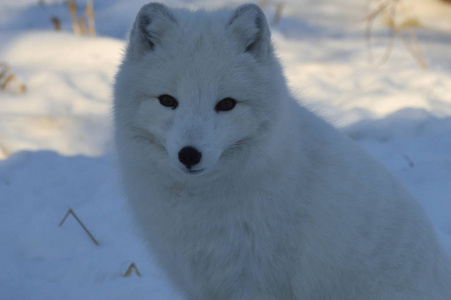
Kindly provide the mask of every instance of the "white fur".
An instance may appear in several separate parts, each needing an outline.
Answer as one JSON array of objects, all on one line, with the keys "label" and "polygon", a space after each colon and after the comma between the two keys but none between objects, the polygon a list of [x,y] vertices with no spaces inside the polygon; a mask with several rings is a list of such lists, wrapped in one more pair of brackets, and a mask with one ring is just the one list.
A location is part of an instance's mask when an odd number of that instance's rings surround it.
[{"label": "white fur", "polygon": [[[267,299],[420,300],[451,300],[451,269],[448,259],[438,243],[432,228],[418,204],[387,170],[347,138],[294,101],[289,95],[280,66],[272,51],[268,26],[261,10],[255,5],[243,6],[234,11],[227,10],[212,12],[169,9],[162,5],[153,3],[142,8],[135,21],[126,55],[117,75],[115,89],[115,123],[117,147],[125,191],[144,235],[172,280],[185,294],[188,299]],[[203,154],[195,168],[204,171],[191,175],[177,157],[178,151],[185,146],[194,146]],[[233,110],[215,112],[216,103],[227,96],[239,101]],[[173,109],[160,105],[157,96],[167,93],[178,100],[178,107]]]}]

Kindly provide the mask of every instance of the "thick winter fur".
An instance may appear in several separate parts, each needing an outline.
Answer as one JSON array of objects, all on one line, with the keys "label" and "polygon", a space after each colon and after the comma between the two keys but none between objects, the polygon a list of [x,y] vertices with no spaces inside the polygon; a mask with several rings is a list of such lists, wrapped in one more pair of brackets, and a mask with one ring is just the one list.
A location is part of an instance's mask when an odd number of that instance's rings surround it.
[{"label": "thick winter fur", "polygon": [[[233,11],[227,10],[212,12],[170,9],[161,4],[152,3],[143,7],[136,18],[125,57],[116,78],[114,111],[117,148],[125,190],[144,236],[174,283],[190,299],[212,299],[395,300],[451,300],[451,271],[448,259],[439,244],[428,220],[416,201],[381,164],[371,158],[345,136],[301,106],[290,97],[279,63],[273,53],[268,25],[262,11],[255,5],[244,5]],[[189,169],[179,160],[179,151],[186,146],[195,147],[201,154],[201,160]],[[226,111],[216,110],[216,103],[229,96],[238,102],[233,109]],[[159,95],[171,95],[179,103],[175,109],[162,105],[158,99]]]}]

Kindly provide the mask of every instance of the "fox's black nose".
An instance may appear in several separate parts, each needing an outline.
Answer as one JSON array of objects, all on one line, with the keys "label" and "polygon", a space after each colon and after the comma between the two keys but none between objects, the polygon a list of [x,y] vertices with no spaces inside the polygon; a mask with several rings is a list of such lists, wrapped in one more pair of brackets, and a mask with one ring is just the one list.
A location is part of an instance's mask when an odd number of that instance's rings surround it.
[{"label": "fox's black nose", "polygon": [[190,170],[192,166],[197,164],[199,163],[201,159],[202,153],[200,152],[195,148],[191,146],[186,146],[179,151],[178,155],[179,161],[185,165]]}]

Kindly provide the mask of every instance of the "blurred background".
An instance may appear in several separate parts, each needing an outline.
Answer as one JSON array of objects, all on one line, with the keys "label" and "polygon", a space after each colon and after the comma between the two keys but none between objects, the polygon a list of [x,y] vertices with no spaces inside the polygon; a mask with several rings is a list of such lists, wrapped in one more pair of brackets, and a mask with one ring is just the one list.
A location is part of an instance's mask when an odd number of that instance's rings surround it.
[{"label": "blurred background", "polygon": [[[449,74],[451,59],[449,48],[451,41],[451,3],[445,0],[369,0],[365,1],[339,0],[294,0],[290,1],[264,0],[257,2],[264,10],[273,29],[273,39],[293,90],[301,97],[302,101],[340,127],[349,127],[363,120],[379,120],[407,108],[415,108],[417,114],[428,113],[441,117],[451,114],[451,99]],[[19,150],[51,149],[64,154],[102,155],[109,147],[109,116],[113,78],[122,54],[125,38],[137,11],[148,1],[94,0],[1,0],[0,8],[0,157],[5,158]],[[211,9],[225,5],[236,6],[245,1],[219,1],[174,0],[163,2],[170,6]]]},{"label": "blurred background", "polygon": [[[112,84],[125,47],[127,33],[139,8],[149,1],[131,0],[0,0],[0,229],[0,295],[6,299],[180,299],[178,293],[168,283],[134,232],[115,174],[111,132]],[[272,28],[272,38],[294,95],[305,105],[333,124],[380,160],[399,177],[425,208],[446,248],[451,250],[451,0],[294,0],[230,1],[173,0],[163,1],[167,6],[209,10],[224,6],[234,7],[252,1],[262,7]],[[79,218],[80,222],[70,213],[64,224],[58,226],[70,208]],[[98,245],[88,236],[87,231],[98,241]]]}]

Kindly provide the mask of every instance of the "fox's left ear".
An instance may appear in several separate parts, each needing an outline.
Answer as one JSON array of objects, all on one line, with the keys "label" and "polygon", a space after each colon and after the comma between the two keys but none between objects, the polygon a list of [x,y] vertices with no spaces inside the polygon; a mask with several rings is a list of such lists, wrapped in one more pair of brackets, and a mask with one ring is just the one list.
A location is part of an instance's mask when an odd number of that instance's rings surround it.
[{"label": "fox's left ear", "polygon": [[272,56],[273,50],[271,42],[269,26],[262,10],[256,4],[246,4],[237,8],[232,17],[228,23],[228,31],[231,36],[237,40],[238,44],[239,50],[243,52],[248,52],[253,54],[260,59],[265,59]]}]

